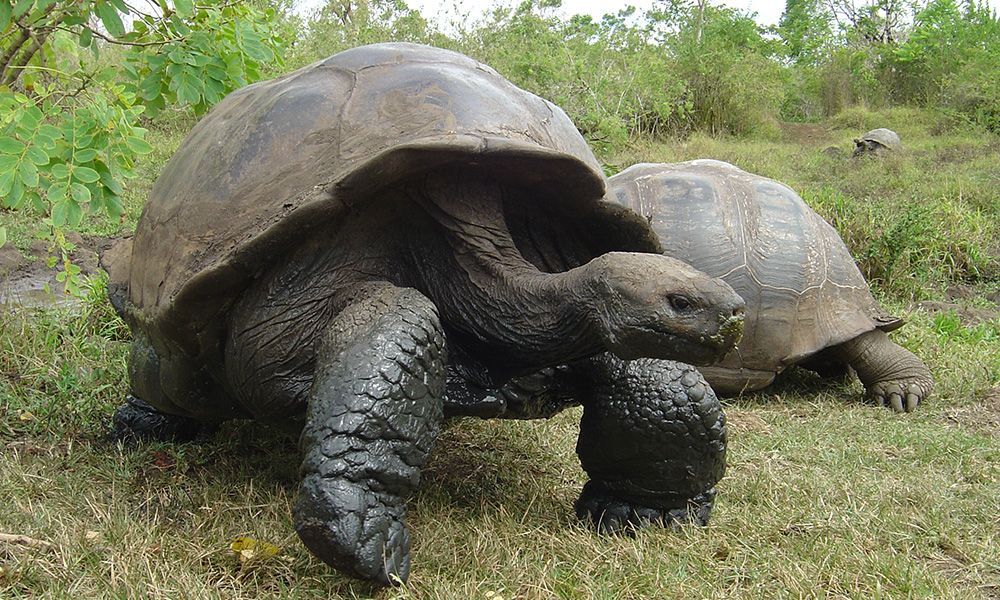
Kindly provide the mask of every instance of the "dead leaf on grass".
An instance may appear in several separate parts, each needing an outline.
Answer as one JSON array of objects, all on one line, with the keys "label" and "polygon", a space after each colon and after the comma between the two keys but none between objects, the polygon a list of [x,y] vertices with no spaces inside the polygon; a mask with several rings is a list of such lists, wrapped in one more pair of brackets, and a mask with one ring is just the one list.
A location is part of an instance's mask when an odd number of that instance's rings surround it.
[{"label": "dead leaf on grass", "polygon": [[245,563],[252,560],[266,559],[273,556],[277,555],[280,550],[276,545],[266,542],[258,540],[248,536],[239,536],[230,543],[230,549],[238,555],[241,563]]}]

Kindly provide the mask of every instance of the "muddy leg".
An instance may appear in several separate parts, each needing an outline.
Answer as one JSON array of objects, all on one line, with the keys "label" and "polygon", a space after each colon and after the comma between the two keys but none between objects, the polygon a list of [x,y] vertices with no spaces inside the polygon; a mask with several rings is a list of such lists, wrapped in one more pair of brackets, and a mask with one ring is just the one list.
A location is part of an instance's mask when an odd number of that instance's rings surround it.
[{"label": "muddy leg", "polygon": [[301,489],[293,510],[296,530],[307,547],[323,561],[356,576],[387,584],[405,581],[409,570],[409,534],[403,522],[406,498],[419,484],[421,466],[426,462],[441,425],[446,356],[443,334],[434,305],[417,291],[385,285],[375,285],[334,319],[319,347],[315,376],[300,445],[304,453]]},{"label": "muddy leg", "polygon": [[695,368],[675,361],[644,359],[625,361],[606,356],[595,360],[594,368],[587,371],[594,378],[592,386],[580,386],[584,410],[577,450],[583,467],[590,477],[576,503],[579,518],[590,519],[600,530],[612,532],[650,524],[707,523],[714,500],[715,486],[724,473],[726,440],[725,417],[715,394]]},{"label": "muddy leg", "polygon": [[133,343],[129,360],[129,376],[132,393],[126,396],[125,402],[116,409],[112,417],[111,440],[129,443],[149,440],[162,441],[190,441],[204,431],[213,431],[222,418],[201,420],[164,411],[176,407],[165,389],[165,379],[175,394],[203,398],[206,385],[198,383],[199,377],[194,367],[187,366],[188,373],[182,378],[173,372],[185,370],[172,362],[163,363],[147,337],[139,331]]}]

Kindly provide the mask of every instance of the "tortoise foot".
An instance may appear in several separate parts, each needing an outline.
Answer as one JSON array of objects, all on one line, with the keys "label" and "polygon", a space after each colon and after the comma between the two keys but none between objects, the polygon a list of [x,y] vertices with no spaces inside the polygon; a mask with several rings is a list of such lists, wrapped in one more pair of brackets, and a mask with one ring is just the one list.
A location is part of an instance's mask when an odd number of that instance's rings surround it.
[{"label": "tortoise foot", "polygon": [[686,524],[706,525],[714,504],[715,492],[713,488],[688,499],[680,499],[672,505],[651,507],[618,496],[593,481],[588,481],[575,504],[575,510],[578,517],[583,520],[589,520],[599,532],[612,534],[619,533],[630,534],[639,528],[651,526],[674,527]]},{"label": "tortoise foot", "polygon": [[409,533],[402,520],[404,509],[403,503],[389,502],[365,487],[345,480],[327,480],[317,477],[309,477],[304,482],[294,509],[295,527],[299,536],[310,551],[326,563],[358,577],[375,581],[382,585],[399,585],[407,579],[409,568]]},{"label": "tortoise foot", "polygon": [[907,379],[879,381],[867,387],[866,398],[870,401],[875,402],[884,407],[891,407],[896,413],[913,412],[928,393],[920,383]]},{"label": "tortoise foot", "polygon": [[142,400],[128,394],[125,402],[116,409],[113,415],[110,437],[114,442],[133,443],[145,441],[169,441],[182,442],[194,440],[202,431],[207,429],[206,424],[190,418],[161,412]]}]

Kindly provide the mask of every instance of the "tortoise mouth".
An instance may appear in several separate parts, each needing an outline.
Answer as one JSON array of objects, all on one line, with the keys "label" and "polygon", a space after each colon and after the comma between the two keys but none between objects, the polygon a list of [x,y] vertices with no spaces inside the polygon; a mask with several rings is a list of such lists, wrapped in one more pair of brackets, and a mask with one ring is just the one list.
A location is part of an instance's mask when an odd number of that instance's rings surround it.
[{"label": "tortoise mouth", "polygon": [[739,315],[720,319],[720,323],[714,332],[684,332],[659,324],[628,324],[613,333],[608,345],[610,350],[618,357],[624,360],[630,360],[642,357],[675,360],[679,359],[694,365],[710,365],[719,362],[736,346],[742,334],[743,328],[743,317]]}]

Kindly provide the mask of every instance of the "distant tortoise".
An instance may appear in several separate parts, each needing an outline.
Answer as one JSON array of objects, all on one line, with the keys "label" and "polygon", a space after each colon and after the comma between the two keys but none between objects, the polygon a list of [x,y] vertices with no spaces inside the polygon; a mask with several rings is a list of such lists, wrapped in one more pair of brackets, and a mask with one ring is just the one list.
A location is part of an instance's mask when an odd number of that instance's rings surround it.
[{"label": "distant tortoise", "polygon": [[838,233],[786,186],[712,159],[674,164],[638,164],[610,178],[608,198],[625,205],[646,217],[658,234],[666,253],[727,281],[747,302],[745,333],[736,350],[716,366],[700,369],[717,393],[730,395],[766,387],[784,369],[795,363],[824,375],[846,374],[847,365],[855,370],[867,390],[866,396],[899,411],[911,411],[932,391],[931,373],[917,356],[892,342],[886,333],[901,326],[903,321],[886,313],[875,301],[863,277]]},{"label": "distant tortoise", "polygon": [[902,149],[902,145],[899,136],[894,131],[884,128],[879,128],[864,133],[860,138],[854,139],[855,147],[853,154],[855,157],[865,154],[878,154],[888,151],[898,151]]},{"label": "distant tortoise", "polygon": [[[605,424],[585,441],[584,467],[595,477],[581,495],[595,513],[611,505],[649,519],[674,516],[694,501],[710,507],[710,490],[722,472],[725,440],[721,409],[700,378],[659,357],[710,363],[731,350],[741,331],[743,302],[728,285],[663,254],[649,225],[629,211],[600,201],[605,191],[602,171],[582,137],[559,108],[512,85],[488,67],[453,52],[411,44],[381,44],[351,49],[286,75],[232,92],[195,126],[158,178],[133,237],[108,253],[109,296],[135,334],[128,367],[132,394],[115,414],[114,431],[119,438],[191,438],[202,425],[240,417],[301,429],[302,483],[294,509],[295,529],[308,548],[322,560],[350,574],[387,584],[408,577],[410,540],[403,522],[405,498],[415,489],[445,413],[442,399],[447,365],[497,386],[520,374],[609,352],[623,359],[652,358],[615,364],[594,380],[613,406],[590,417]],[[636,419],[656,415],[659,390],[670,388],[672,397],[699,407],[672,415],[667,427],[635,427]],[[617,454],[599,448],[622,439],[622,429],[651,449],[623,467],[634,479],[617,481]]]}]

